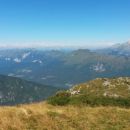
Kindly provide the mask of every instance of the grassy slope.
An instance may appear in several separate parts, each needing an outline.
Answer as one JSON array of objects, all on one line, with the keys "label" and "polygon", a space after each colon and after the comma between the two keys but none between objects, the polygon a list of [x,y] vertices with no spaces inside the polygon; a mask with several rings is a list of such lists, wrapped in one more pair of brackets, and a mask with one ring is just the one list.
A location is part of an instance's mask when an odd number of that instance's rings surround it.
[{"label": "grassy slope", "polygon": [[55,106],[49,105],[45,103],[37,103],[39,104],[23,105],[15,107],[1,107],[0,110],[0,130],[129,130],[130,128],[130,109],[121,108],[115,107],[89,107],[81,106],[83,107],[69,106],[65,106],[63,107],[59,106]]},{"label": "grassy slope", "polygon": [[56,94],[56,95],[49,98],[48,103],[55,105],[64,105],[68,104],[79,105],[81,104],[93,106],[101,106],[99,105],[108,106],[112,106],[129,107],[130,109],[130,78],[128,77],[120,77],[118,78],[98,78],[82,84],[77,85],[70,89],[66,91],[61,91]]},{"label": "grassy slope", "polygon": [[[77,105],[76,105],[54,106],[50,105],[45,102],[41,102],[41,103],[32,104],[28,105],[20,105],[13,107],[0,107],[0,130],[130,130],[130,107],[127,109],[123,107],[122,108],[109,105],[105,107],[100,104],[91,108],[89,105],[83,105],[82,103]],[[105,92],[109,95],[103,97],[107,97],[114,96],[115,99],[119,97],[124,98],[129,98],[130,92],[130,78],[126,77],[123,78],[103,79],[97,79],[89,82],[74,86],[71,90],[67,90],[71,92],[79,90],[79,94],[73,95],[71,96],[74,97],[74,98],[78,96],[83,95],[88,93],[93,96],[99,97],[104,95]]]},{"label": "grassy slope", "polygon": [[102,96],[106,93],[109,97],[116,95],[123,98],[129,98],[130,96],[130,77],[120,77],[118,78],[98,78],[94,80],[92,80],[88,82],[77,85],[72,88],[74,90],[80,90],[81,95],[82,94],[86,94],[98,96]]}]

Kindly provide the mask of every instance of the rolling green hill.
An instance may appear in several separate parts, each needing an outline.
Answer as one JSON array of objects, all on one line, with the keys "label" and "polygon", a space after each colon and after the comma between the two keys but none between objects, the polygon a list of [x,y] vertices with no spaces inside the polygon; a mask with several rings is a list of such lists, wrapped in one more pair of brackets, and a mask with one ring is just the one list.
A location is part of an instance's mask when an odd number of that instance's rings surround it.
[{"label": "rolling green hill", "polygon": [[66,91],[63,91],[59,92],[54,96],[48,99],[48,102],[54,105],[63,105],[70,104],[81,105],[100,106],[117,106],[126,107],[130,107],[130,78],[128,77],[121,77],[117,78],[98,78],[94,80],[84,83],[77,85],[70,89]]}]

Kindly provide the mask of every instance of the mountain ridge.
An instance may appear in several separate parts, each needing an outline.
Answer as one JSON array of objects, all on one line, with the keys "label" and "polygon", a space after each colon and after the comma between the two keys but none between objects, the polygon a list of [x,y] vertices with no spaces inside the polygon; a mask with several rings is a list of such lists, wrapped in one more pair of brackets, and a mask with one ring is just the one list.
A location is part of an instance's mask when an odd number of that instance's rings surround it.
[{"label": "mountain ridge", "polygon": [[18,78],[7,76],[0,75],[0,105],[12,105],[28,103],[37,102],[44,100],[53,94],[59,89],[57,88],[45,85],[43,85],[29,81],[28,81]]},{"label": "mountain ridge", "polygon": [[128,41],[124,43],[118,43],[111,46],[107,48],[97,50],[95,51],[103,54],[104,52],[104,54],[108,54],[122,56],[130,56],[130,41]]}]

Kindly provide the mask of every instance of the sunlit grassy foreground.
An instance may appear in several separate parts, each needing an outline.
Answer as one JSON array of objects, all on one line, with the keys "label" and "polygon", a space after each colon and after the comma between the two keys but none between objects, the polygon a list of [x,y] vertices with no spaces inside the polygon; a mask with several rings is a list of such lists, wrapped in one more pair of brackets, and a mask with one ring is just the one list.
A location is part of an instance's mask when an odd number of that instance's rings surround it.
[{"label": "sunlit grassy foreground", "polygon": [[72,106],[55,106],[49,105],[46,103],[36,103],[38,104],[24,105],[23,105],[15,107],[1,107],[0,110],[0,130],[130,130],[130,109],[121,108],[115,107],[89,107],[84,106],[80,107]]}]

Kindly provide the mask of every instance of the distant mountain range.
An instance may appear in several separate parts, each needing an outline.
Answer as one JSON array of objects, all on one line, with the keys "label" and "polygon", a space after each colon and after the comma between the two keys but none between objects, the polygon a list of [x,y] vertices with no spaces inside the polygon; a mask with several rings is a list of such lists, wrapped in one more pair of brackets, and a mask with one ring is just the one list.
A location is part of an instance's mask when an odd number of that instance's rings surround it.
[{"label": "distant mountain range", "polygon": [[121,44],[117,44],[109,48],[98,50],[91,51],[86,49],[80,49],[71,51],[57,50],[48,50],[26,49],[6,49],[0,50],[0,74],[2,74],[10,76],[17,77],[31,81],[52,86],[55,86],[63,88],[68,88],[76,84],[83,82],[100,77],[113,77],[126,76],[130,76],[130,50],[129,52],[130,46],[130,42],[126,42],[128,43]]},{"label": "distant mountain range", "polygon": [[127,42],[122,44],[119,43],[112,46],[108,48],[98,50],[97,52],[103,53],[104,54],[108,54],[122,56],[130,56],[130,41]]},{"label": "distant mountain range", "polygon": [[58,88],[53,87],[45,85],[43,85],[28,81],[13,77],[6,76],[0,75],[0,105],[13,105],[17,104],[30,103],[39,101],[44,100],[55,93],[58,89]]}]

